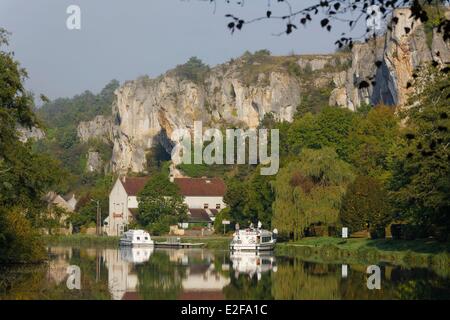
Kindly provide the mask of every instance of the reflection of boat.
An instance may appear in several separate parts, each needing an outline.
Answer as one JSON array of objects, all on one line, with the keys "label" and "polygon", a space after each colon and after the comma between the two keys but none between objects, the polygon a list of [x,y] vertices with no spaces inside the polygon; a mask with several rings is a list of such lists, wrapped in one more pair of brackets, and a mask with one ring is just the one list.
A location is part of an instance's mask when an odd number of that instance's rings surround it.
[{"label": "reflection of boat", "polygon": [[260,228],[261,224],[259,222],[259,227],[256,229],[252,227],[242,230],[238,230],[234,233],[232,242],[230,244],[230,250],[235,251],[245,251],[243,250],[258,251],[273,250],[276,242],[276,230],[272,232]]},{"label": "reflection of boat", "polygon": [[149,233],[143,230],[128,230],[128,231],[124,233],[120,239],[120,245],[123,246],[153,246],[154,243],[149,234]]},{"label": "reflection of boat", "polygon": [[271,271],[277,272],[276,259],[271,253],[241,252],[232,252],[230,255],[230,259],[232,263],[232,267],[235,272],[237,277],[241,273],[248,274],[251,278],[256,273],[259,280],[261,278],[261,274],[273,270]]},{"label": "reflection of boat", "polygon": [[122,260],[136,264],[141,263],[148,262],[154,250],[153,247],[133,247],[127,246],[125,247],[120,248],[121,258]]}]

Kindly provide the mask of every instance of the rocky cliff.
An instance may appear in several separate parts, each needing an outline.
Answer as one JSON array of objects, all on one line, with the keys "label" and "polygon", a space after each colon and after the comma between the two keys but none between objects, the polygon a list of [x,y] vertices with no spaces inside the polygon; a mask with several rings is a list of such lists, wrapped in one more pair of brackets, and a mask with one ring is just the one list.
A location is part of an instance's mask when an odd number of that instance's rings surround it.
[{"label": "rocky cliff", "polygon": [[91,139],[98,139],[110,143],[113,139],[113,122],[111,117],[107,117],[100,115],[94,118],[93,120],[80,122],[77,128],[77,135],[81,142],[87,142]]},{"label": "rocky cliff", "polygon": [[25,144],[28,140],[33,139],[36,141],[44,138],[45,136],[45,132],[39,128],[35,127],[27,128],[18,125],[16,129],[19,137],[19,140]]},{"label": "rocky cliff", "polygon": [[434,58],[444,63],[450,61],[449,45],[443,41],[441,36],[434,31],[430,48],[423,24],[411,19],[409,9],[399,9],[394,14],[395,18],[386,35],[368,43],[355,44],[351,52],[321,55],[274,57],[262,52],[244,55],[237,59],[215,67],[195,77],[177,71],[178,67],[155,79],[144,77],[127,82],[115,91],[117,98],[112,107],[112,119],[98,117],[91,122],[81,123],[78,129],[80,140],[86,141],[93,137],[99,137],[113,144],[111,167],[116,172],[141,172],[145,170],[147,153],[156,142],[162,144],[168,152],[171,148],[170,134],[177,128],[192,128],[194,121],[202,121],[204,126],[215,127],[235,126],[255,128],[266,114],[271,113],[279,120],[291,121],[304,96],[316,90],[328,92],[330,105],[348,108],[354,110],[363,103],[372,104],[403,105],[410,89],[408,84],[416,67],[430,61]]},{"label": "rocky cliff", "polygon": [[411,10],[404,8],[395,11],[387,32],[384,36],[363,44],[356,44],[352,50],[352,65],[347,71],[342,73],[341,77],[346,80],[337,84],[331,95],[330,104],[347,108],[354,110],[363,103],[374,105],[381,104],[401,106],[405,105],[408,95],[412,89],[409,84],[417,67],[433,61],[443,64],[450,62],[450,45],[443,40],[442,34],[438,33],[436,29],[427,31],[432,33],[431,38],[431,44],[428,43],[425,25],[411,17]]}]

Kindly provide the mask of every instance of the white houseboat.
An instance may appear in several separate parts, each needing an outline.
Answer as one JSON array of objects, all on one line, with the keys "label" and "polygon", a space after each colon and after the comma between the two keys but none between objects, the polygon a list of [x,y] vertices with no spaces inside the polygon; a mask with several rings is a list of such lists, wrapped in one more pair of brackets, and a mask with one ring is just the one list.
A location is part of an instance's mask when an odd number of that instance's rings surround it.
[{"label": "white houseboat", "polygon": [[125,232],[124,232],[120,239],[120,245],[123,246],[153,246],[154,244],[153,240],[151,238],[149,233],[143,230],[130,230]]},{"label": "white houseboat", "polygon": [[230,250],[233,251],[267,251],[273,250],[276,242],[276,236],[277,232],[276,228],[273,232],[266,230],[261,229],[261,223],[259,223],[257,229],[252,227],[242,230],[238,230],[234,233],[233,238],[230,244]]}]

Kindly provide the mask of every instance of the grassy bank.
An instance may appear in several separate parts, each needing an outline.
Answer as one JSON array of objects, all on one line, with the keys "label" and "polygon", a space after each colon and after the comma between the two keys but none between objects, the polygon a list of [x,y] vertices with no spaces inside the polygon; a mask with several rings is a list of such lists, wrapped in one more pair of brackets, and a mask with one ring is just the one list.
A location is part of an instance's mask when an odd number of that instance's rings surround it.
[{"label": "grassy bank", "polygon": [[[86,246],[100,246],[117,247],[119,243],[119,237],[109,237],[105,236],[99,237],[94,235],[78,234],[73,235],[59,236],[44,236],[43,239],[47,245]],[[227,249],[232,238],[220,236],[212,236],[208,237],[180,237],[182,242],[201,243],[205,243],[205,248],[212,249]],[[153,236],[152,239],[159,242],[166,241],[167,237],[165,236]]]},{"label": "grassy bank", "polygon": [[440,243],[429,239],[408,241],[404,240],[380,239],[375,240],[365,239],[346,239],[326,237],[318,238],[305,238],[299,241],[283,243],[278,244],[276,250],[277,254],[292,256],[298,256],[309,261],[320,261],[342,263],[357,263],[374,264],[386,262],[407,267],[412,267],[431,268],[439,274],[446,276],[450,276],[450,243]]},{"label": "grassy bank", "polygon": [[97,246],[118,247],[119,243],[119,237],[113,237],[101,236],[82,234],[75,234],[71,235],[60,235],[62,236],[54,235],[49,235],[43,236],[43,241],[44,239],[45,244],[49,245],[78,246]]},{"label": "grassy bank", "polygon": [[[212,249],[225,250],[229,248],[229,244],[231,240],[231,237],[218,236],[198,237],[186,237],[180,236],[181,242],[196,243],[203,243],[205,244],[204,248]],[[167,237],[165,236],[154,236],[151,238],[158,242],[161,241],[166,241]]]}]

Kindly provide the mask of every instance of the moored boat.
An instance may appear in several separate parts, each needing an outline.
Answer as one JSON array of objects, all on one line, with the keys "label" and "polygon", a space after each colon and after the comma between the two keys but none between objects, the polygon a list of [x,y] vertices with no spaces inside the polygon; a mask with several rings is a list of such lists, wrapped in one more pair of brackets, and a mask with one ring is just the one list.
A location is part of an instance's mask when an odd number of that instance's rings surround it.
[{"label": "moored boat", "polygon": [[276,242],[276,237],[277,231],[275,230],[272,232],[267,230],[261,229],[261,223],[256,229],[252,227],[246,229],[240,230],[236,230],[233,236],[233,239],[230,244],[230,251],[268,251],[273,250]]},{"label": "moored boat", "polygon": [[153,246],[154,244],[153,240],[151,238],[149,233],[143,230],[129,230],[125,232],[124,232],[120,239],[120,245],[123,246]]}]

